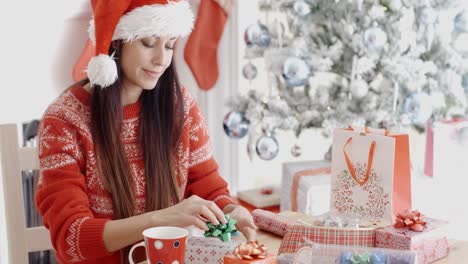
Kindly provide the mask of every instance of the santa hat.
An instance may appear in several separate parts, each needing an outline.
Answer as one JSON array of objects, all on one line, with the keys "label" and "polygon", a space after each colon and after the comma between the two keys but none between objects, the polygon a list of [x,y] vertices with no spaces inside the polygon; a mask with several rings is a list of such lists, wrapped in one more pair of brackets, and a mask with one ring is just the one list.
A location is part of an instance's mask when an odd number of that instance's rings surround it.
[{"label": "santa hat", "polygon": [[91,22],[88,30],[90,39],[95,45],[95,56],[91,58],[88,64],[87,74],[91,84],[100,86],[104,88],[113,84],[118,79],[116,63],[108,53],[111,44],[113,40],[118,40],[129,41],[141,38],[156,36],[164,36],[183,37],[189,35],[192,30],[194,22],[194,16],[187,1],[183,0],[121,0],[117,1],[101,0],[91,0],[94,18]]}]

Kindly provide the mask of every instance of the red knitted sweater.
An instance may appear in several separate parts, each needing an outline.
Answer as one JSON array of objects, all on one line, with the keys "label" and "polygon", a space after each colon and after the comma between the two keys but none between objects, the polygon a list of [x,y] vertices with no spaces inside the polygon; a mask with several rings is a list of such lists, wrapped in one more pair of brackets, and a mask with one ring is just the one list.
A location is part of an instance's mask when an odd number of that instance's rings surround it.
[{"label": "red knitted sweater", "polygon": [[[118,252],[112,253],[106,251],[103,240],[103,232],[105,223],[113,218],[113,210],[110,195],[104,188],[96,169],[96,158],[90,130],[90,95],[79,85],[64,92],[45,112],[39,130],[39,156],[42,175],[38,184],[38,190],[35,198],[37,207],[43,218],[44,225],[50,230],[51,239],[60,263],[119,263],[120,257]],[[176,150],[180,196],[185,198],[194,195],[216,202],[220,208],[232,203],[226,183],[218,174],[218,166],[213,157],[205,121],[198,106],[189,93],[183,88],[184,114],[184,124],[181,143]],[[124,107],[124,122],[120,135],[133,177],[136,209],[135,214],[142,214],[145,210],[145,181],[141,147],[138,143],[140,101]]]}]

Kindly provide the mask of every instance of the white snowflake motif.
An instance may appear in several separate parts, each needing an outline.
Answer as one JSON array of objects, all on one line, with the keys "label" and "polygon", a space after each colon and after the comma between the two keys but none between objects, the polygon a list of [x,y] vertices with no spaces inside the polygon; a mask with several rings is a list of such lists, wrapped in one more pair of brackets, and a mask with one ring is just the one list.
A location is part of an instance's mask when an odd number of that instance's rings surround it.
[{"label": "white snowflake motif", "polygon": [[132,163],[131,165],[131,169],[132,173],[135,183],[134,183],[137,196],[141,196],[145,194],[146,181],[144,173],[144,170],[139,168],[139,167],[136,163]]},{"label": "white snowflake motif", "polygon": [[39,142],[39,155],[42,156],[44,150],[49,149],[50,149],[50,145],[49,142],[55,142],[56,137],[55,136],[54,134],[50,133],[51,126],[49,125],[47,125],[47,126],[40,130],[40,133],[39,138],[41,139]]},{"label": "white snowflake motif", "polygon": [[124,122],[124,123],[122,127],[121,136],[122,140],[131,140],[136,138],[137,136],[137,122],[131,121]]},{"label": "white snowflake motif", "polygon": [[87,186],[89,189],[93,189],[97,186],[102,190],[104,190],[104,186],[98,174],[96,159],[94,152],[90,151],[88,151],[86,167],[87,181]]},{"label": "white snowflake motif", "polygon": [[81,149],[79,145],[78,144],[79,141],[77,135],[75,131],[71,131],[63,127],[62,132],[63,130],[63,135],[59,136],[57,136],[56,140],[64,144],[62,148],[65,151],[69,153],[71,152],[71,155],[77,160],[82,160],[83,158]]}]

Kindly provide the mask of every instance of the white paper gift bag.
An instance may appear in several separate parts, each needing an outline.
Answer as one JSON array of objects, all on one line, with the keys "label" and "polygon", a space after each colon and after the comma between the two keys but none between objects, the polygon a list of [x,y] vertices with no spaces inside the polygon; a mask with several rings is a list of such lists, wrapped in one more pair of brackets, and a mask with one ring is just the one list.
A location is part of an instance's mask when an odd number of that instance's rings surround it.
[{"label": "white paper gift bag", "polygon": [[331,183],[332,188],[331,195],[331,209],[343,214],[348,214],[375,221],[381,220],[390,221],[395,214],[411,207],[411,184],[409,150],[409,139],[407,134],[393,134],[383,130],[350,128],[346,129],[336,129],[333,135]]}]

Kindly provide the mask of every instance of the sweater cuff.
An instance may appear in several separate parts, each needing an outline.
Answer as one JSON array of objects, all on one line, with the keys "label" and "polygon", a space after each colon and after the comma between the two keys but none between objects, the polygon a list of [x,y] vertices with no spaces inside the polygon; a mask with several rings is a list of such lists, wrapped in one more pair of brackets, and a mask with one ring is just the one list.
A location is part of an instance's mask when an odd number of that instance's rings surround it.
[{"label": "sweater cuff", "polygon": [[213,200],[220,209],[223,210],[225,206],[227,206],[229,204],[236,204],[229,195],[220,195],[216,197]]},{"label": "sweater cuff", "polygon": [[82,223],[80,235],[80,239],[79,243],[81,252],[82,255],[86,258],[100,257],[108,255],[112,255],[112,252],[108,252],[105,246],[103,236],[105,224],[111,219],[88,219]]}]

